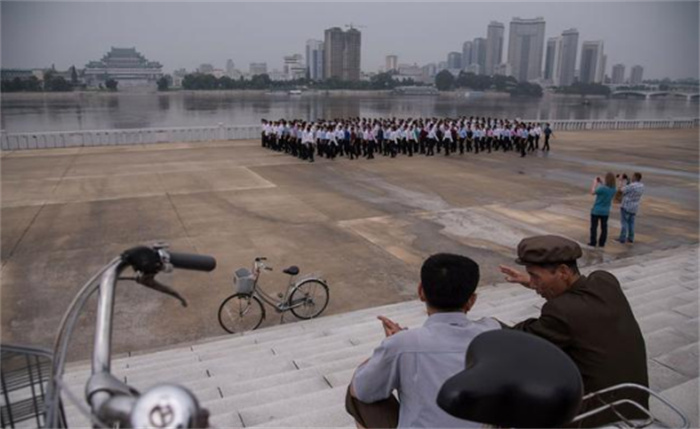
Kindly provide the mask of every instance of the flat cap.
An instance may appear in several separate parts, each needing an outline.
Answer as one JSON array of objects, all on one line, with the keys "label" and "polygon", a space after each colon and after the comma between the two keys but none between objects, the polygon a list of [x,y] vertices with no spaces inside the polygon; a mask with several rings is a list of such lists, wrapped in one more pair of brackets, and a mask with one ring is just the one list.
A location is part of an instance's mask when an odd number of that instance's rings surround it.
[{"label": "flat cap", "polygon": [[533,264],[538,265],[572,262],[576,260],[582,256],[582,250],[578,243],[564,237],[552,235],[544,235],[525,238],[518,244],[518,258],[515,262],[521,265]]}]

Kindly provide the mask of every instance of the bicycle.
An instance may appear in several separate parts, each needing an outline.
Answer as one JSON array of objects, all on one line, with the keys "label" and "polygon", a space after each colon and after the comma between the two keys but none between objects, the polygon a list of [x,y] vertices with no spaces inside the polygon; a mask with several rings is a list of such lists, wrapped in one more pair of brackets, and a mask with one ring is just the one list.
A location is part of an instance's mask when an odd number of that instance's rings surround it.
[{"label": "bicycle", "polygon": [[[91,421],[94,427],[124,427],[191,428],[208,426],[208,412],[200,407],[196,397],[186,388],[173,384],[162,384],[154,386],[142,394],[111,374],[111,344],[115,289],[119,280],[128,280],[178,299],[185,308],[188,302],[176,291],[154,278],[161,272],[170,272],[175,268],[211,272],[216,266],[216,260],[210,256],[168,252],[166,244],[158,244],[150,247],[140,246],[127,250],[99,270],[80,290],[71,303],[60,324],[53,351],[54,358],[47,388],[46,411],[46,428],[60,427],[62,419],[61,394],[65,393]],[[62,380],[69,341],[80,313],[90,296],[99,290],[91,374],[86,384],[85,395],[89,408],[66,388]],[[135,277],[120,277],[127,268],[133,269]]]},{"label": "bicycle", "polygon": [[283,314],[290,310],[297,318],[305,320],[316,318],[326,309],[329,299],[329,290],[325,280],[312,274],[293,282],[294,277],[299,274],[299,267],[291,266],[282,271],[291,276],[285,292],[278,294],[279,301],[266,293],[258,283],[262,270],[273,271],[272,267],[265,266],[266,257],[255,257],[252,274],[247,268],[240,268],[234,274],[233,282],[237,292],[226,298],[222,303],[218,312],[218,319],[221,326],[226,332],[233,334],[257,329],[266,317],[263,301],[274,308],[275,312]]}]

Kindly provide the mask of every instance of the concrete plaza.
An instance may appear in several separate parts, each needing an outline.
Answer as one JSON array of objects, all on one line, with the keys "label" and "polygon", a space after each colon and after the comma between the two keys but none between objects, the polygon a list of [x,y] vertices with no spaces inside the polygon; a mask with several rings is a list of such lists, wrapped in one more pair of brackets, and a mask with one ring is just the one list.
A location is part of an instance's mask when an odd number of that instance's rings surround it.
[{"label": "concrete plaza", "polygon": [[[102,265],[125,249],[143,243],[166,240],[175,251],[206,253],[218,258],[218,269],[211,274],[183,272],[161,276],[190,300],[185,310],[174,300],[127,282],[117,292],[114,344],[115,353],[157,348],[223,334],[215,316],[219,305],[233,290],[231,279],[234,269],[250,265],[255,256],[267,256],[275,271],[262,276],[263,289],[275,293],[284,290],[288,277],[280,272],[286,265],[299,264],[302,273],[319,272],[330,283],[331,299],[327,315],[414,299],[421,261],[434,252],[456,252],[471,256],[482,265],[482,285],[500,281],[497,264],[512,262],[518,241],[526,236],[545,233],[564,234],[584,244],[588,241],[589,213],[594,198],[588,194],[592,179],[608,172],[642,172],[647,189],[637,221],[637,242],[631,246],[612,241],[619,232],[619,213],[615,206],[610,218],[609,242],[604,250],[585,248],[583,266],[698,242],[698,129],[680,130],[600,131],[557,133],[551,154],[519,158],[514,152],[388,159],[380,156],[373,160],[322,159],[313,164],[261,148],[258,141],[240,141],[2,152],[2,226],[1,237],[3,342],[50,346],[60,318],[79,287]],[[85,358],[92,342],[94,303],[79,323],[71,358]],[[268,308],[267,326],[281,321]]]}]

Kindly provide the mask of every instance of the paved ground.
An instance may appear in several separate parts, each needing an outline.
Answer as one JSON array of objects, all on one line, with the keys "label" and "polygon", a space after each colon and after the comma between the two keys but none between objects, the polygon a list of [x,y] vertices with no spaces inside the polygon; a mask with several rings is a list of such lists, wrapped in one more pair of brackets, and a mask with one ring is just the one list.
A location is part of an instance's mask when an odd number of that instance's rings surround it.
[{"label": "paved ground", "polygon": [[[498,281],[497,264],[512,261],[517,242],[525,236],[542,233],[563,234],[586,243],[592,197],[587,193],[592,177],[606,173],[642,171],[648,189],[637,222],[637,243],[633,246],[610,242],[604,251],[586,249],[584,265],[698,242],[698,129],[688,130],[607,131],[559,133],[549,156],[520,157],[501,153],[445,157],[325,161],[311,164],[260,148],[256,141],[46,150],[2,153],[2,226],[1,237],[2,289],[2,341],[50,345],[58,322],[76,290],[96,269],[124,249],[140,243],[166,240],[178,251],[208,253],[218,258],[219,268],[211,275],[185,272],[163,277],[189,298],[190,306],[183,310],[176,301],[127,283],[118,292],[114,346],[116,353],[151,348],[223,334],[215,317],[220,302],[232,292],[231,275],[236,268],[249,265],[255,256],[266,255],[276,270],[262,278],[266,291],[281,292],[288,281],[279,269],[291,264],[300,265],[302,273],[321,272],[331,285],[330,314],[413,299],[422,259],[439,250],[470,255],[482,264],[482,283]],[[72,358],[84,358],[91,342],[92,307],[80,323]],[[620,231],[617,210],[611,217],[611,239]],[[267,324],[279,323],[279,317],[271,317]]]}]

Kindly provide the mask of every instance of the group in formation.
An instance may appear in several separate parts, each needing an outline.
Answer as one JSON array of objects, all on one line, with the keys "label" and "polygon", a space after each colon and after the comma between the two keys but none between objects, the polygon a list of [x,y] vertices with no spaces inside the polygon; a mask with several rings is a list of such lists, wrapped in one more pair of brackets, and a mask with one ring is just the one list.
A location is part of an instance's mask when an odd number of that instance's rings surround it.
[{"label": "group in formation", "polygon": [[525,122],[515,119],[473,117],[449,118],[411,119],[379,119],[357,118],[329,120],[319,119],[313,122],[300,120],[282,120],[274,121],[262,120],[262,146],[275,151],[283,152],[314,163],[315,156],[332,159],[339,157],[375,159],[375,154],[394,158],[400,155],[411,156],[418,155],[433,156],[437,153],[443,155],[488,152],[501,150],[518,152],[522,158],[528,153],[540,150],[540,138],[544,140],[542,151],[550,151],[549,140],[554,135],[548,123]]}]

